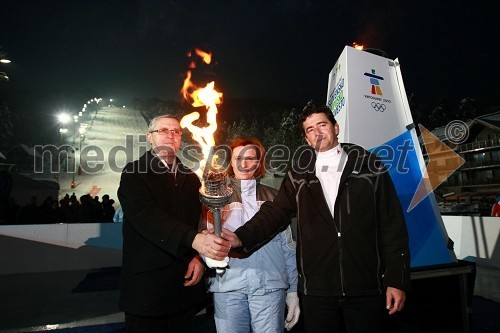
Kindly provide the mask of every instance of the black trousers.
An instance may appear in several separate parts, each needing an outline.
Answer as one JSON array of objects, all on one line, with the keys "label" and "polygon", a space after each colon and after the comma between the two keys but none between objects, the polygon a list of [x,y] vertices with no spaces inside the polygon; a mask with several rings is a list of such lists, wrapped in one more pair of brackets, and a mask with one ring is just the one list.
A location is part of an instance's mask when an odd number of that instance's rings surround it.
[{"label": "black trousers", "polygon": [[385,296],[340,297],[332,297],[310,296],[302,295],[302,303],[304,326],[305,333],[335,333],[339,332],[358,333],[373,333],[380,332],[386,315],[385,310]]},{"label": "black trousers", "polygon": [[150,317],[138,316],[127,313],[125,313],[125,333],[180,333],[194,333],[194,317],[196,314],[196,308],[194,307],[189,310],[171,315]]}]

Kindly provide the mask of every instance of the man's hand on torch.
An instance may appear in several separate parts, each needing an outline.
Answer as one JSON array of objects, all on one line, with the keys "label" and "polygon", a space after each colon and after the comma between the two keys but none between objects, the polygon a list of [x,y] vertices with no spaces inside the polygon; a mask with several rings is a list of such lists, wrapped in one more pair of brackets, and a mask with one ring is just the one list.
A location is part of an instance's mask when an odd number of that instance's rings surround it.
[{"label": "man's hand on torch", "polygon": [[[242,242],[241,241],[237,235],[233,232],[225,228],[222,228],[221,238],[224,239],[230,243],[230,247],[233,248],[237,248],[243,246]],[[214,234],[214,228],[209,229],[202,230],[204,234]]]},{"label": "man's hand on torch", "polygon": [[225,228],[222,228],[222,232],[221,237],[229,242],[231,247],[236,248],[240,247],[243,245],[241,241],[237,235],[233,232]]},{"label": "man's hand on torch", "polygon": [[223,260],[228,255],[231,245],[229,241],[222,238],[218,237],[213,234],[209,233],[198,233],[193,241],[192,246],[197,252],[205,256],[215,260]]}]

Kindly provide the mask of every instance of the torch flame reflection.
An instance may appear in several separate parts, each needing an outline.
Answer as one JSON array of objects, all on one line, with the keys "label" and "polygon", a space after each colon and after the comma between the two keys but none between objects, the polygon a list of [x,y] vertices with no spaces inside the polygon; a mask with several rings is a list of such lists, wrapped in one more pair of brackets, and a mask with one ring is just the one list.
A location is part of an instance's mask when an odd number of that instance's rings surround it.
[{"label": "torch flame reflection", "polygon": [[[185,116],[181,119],[180,126],[187,129],[191,132],[193,139],[197,141],[201,146],[203,155],[200,163],[200,167],[195,172],[201,180],[204,168],[211,149],[215,144],[214,134],[217,128],[216,116],[218,111],[216,105],[221,104],[223,94],[215,89],[215,82],[211,82],[203,88],[198,88],[191,80],[191,71],[188,71],[182,87],[181,92],[186,100],[190,101],[191,105],[195,107],[205,106],[207,109],[206,119],[209,126],[203,127],[198,127],[192,123],[200,118],[199,112],[193,112]],[[202,58],[205,63],[209,64],[211,61],[211,54],[200,50],[196,48],[195,53]]]}]

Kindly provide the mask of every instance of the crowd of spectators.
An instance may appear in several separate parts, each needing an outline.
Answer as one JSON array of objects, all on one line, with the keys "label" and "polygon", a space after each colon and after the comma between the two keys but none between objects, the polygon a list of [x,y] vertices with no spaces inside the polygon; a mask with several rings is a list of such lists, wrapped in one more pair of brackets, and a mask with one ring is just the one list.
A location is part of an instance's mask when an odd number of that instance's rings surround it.
[{"label": "crowd of spectators", "polygon": [[2,224],[42,224],[65,223],[97,223],[114,222],[115,209],[113,205],[116,202],[110,198],[108,194],[103,194],[101,202],[98,195],[93,197],[88,194],[82,195],[78,200],[74,192],[71,196],[67,195],[58,201],[49,195],[40,205],[38,205],[36,196],[32,196],[29,201],[25,206],[18,205],[12,197],[9,200],[6,213]]}]

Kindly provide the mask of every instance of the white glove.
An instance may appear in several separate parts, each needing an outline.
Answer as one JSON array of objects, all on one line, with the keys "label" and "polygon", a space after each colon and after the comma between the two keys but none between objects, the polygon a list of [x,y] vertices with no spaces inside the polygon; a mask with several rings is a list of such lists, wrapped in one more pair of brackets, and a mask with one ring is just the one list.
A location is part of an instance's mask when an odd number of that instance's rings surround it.
[{"label": "white glove", "polygon": [[225,257],[224,260],[218,261],[220,260],[215,260],[208,257],[204,257],[204,259],[206,263],[209,268],[224,268],[228,266],[229,257]]},{"label": "white glove", "polygon": [[285,327],[289,332],[293,327],[297,322],[298,322],[300,314],[299,300],[298,293],[296,292],[288,292],[286,298],[286,303],[288,310],[285,323]]}]

